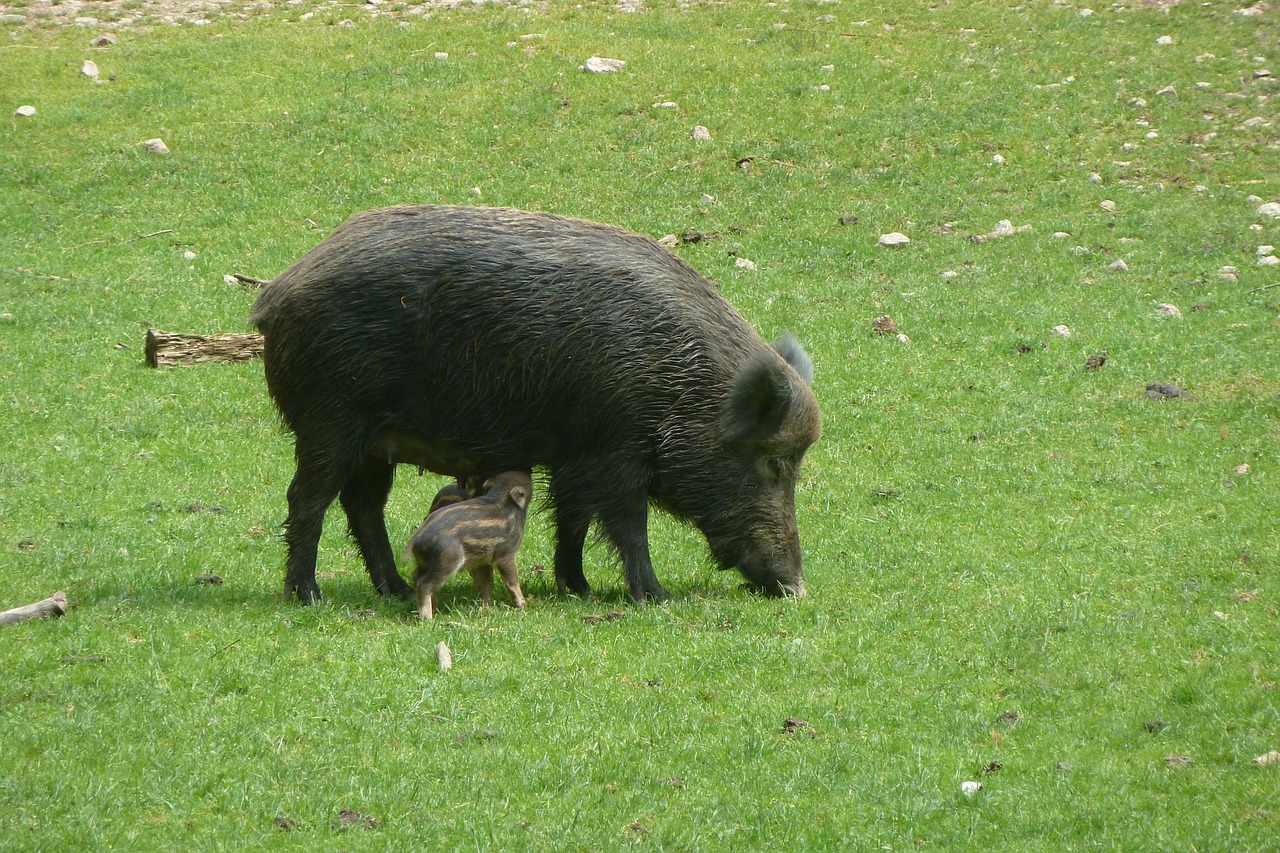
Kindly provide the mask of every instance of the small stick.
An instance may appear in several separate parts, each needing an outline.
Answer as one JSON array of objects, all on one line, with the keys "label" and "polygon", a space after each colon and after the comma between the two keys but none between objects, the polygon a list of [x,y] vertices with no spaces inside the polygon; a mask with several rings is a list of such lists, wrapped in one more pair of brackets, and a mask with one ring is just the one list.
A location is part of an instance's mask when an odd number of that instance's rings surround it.
[{"label": "small stick", "polygon": [[271,282],[235,273],[231,273],[232,278],[243,284],[260,287],[263,287]]},{"label": "small stick", "polygon": [[134,242],[145,239],[166,234],[174,233],[172,229],[167,229],[141,235],[126,242]]},{"label": "small stick", "polygon": [[1248,291],[1250,293],[1254,293],[1269,289],[1280,286],[1280,282],[1270,284],[1261,286]]},{"label": "small stick", "polygon": [[64,591],[58,591],[46,599],[29,605],[7,610],[0,614],[0,626],[6,626],[20,623],[25,621],[50,617],[56,618],[66,614],[68,607],[66,595]]}]

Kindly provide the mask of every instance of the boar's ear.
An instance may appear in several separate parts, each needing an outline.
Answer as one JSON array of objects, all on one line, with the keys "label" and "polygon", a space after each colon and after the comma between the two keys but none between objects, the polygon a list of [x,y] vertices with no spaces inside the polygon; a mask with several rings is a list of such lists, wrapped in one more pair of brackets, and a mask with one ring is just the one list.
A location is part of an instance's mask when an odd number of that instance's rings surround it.
[{"label": "boar's ear", "polygon": [[788,362],[806,384],[812,385],[814,374],[814,369],[812,361],[798,340],[790,332],[784,332],[773,344],[774,349]]},{"label": "boar's ear", "polygon": [[793,392],[788,371],[769,353],[763,351],[749,361],[733,381],[722,422],[727,441],[732,444],[742,446],[766,439],[776,434],[793,406]]},{"label": "boar's ear", "polygon": [[519,509],[526,509],[530,498],[528,491],[522,486],[515,486],[509,492],[509,497],[512,502],[516,504]]}]

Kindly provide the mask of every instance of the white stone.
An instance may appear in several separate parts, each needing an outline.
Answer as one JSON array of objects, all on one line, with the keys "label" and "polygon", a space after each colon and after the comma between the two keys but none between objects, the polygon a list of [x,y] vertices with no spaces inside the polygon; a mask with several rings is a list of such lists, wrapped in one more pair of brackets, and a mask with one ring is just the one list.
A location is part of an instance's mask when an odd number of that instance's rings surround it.
[{"label": "white stone", "polygon": [[35,107],[30,105],[23,105],[16,108],[14,115],[20,117],[30,117],[35,115],[37,111]]},{"label": "white stone", "polygon": [[118,43],[118,38],[113,34],[109,33],[105,33],[93,39],[90,43],[92,47],[107,47],[112,46]]},{"label": "white stone", "polygon": [[1264,257],[1258,259],[1257,264],[1259,266],[1270,267],[1280,265],[1280,257],[1279,257],[1273,255]]},{"label": "white stone", "polygon": [[186,260],[192,260],[196,259],[197,255],[194,251],[186,250],[183,254],[183,258]]},{"label": "white stone", "polygon": [[82,74],[92,79],[97,80],[99,76],[99,70],[95,62],[91,60],[84,60],[81,69]]},{"label": "white stone", "polygon": [[1158,139],[1159,135],[1157,131],[1150,131],[1144,136],[1148,140],[1153,140]]},{"label": "white stone", "polygon": [[653,103],[653,108],[664,109],[676,109],[678,106],[676,102],[668,101]]},{"label": "white stone", "polygon": [[1071,237],[1071,233],[1062,231],[1057,231],[1052,234],[1053,239],[1067,239]]},{"label": "white stone", "polygon": [[817,90],[823,92],[830,92],[830,86],[826,84],[823,84],[819,86],[818,85]]},{"label": "white stone", "polygon": [[1079,10],[1078,15],[1079,17],[1084,18],[1091,17],[1094,13],[1093,9],[1087,8],[1083,8]]},{"label": "white stone", "polygon": [[1063,338],[1067,338],[1072,335],[1072,331],[1067,325],[1055,325],[1052,330],[1055,334]]},{"label": "white stone", "polygon": [[1164,46],[1173,44],[1173,37],[1166,35],[1157,38],[1156,43],[1158,45]]},{"label": "white stone", "polygon": [[1169,95],[1176,95],[1176,91],[1175,86],[1169,85],[1157,91],[1156,95],[1160,96]]},{"label": "white stone", "polygon": [[705,126],[697,125],[692,128],[690,135],[692,139],[700,141],[711,141],[711,136],[709,130]]},{"label": "white stone", "polygon": [[753,271],[757,269],[756,264],[752,261],[746,258],[738,257],[735,261],[735,267],[739,269],[745,269],[743,270]]},{"label": "white stone", "polygon": [[[981,783],[974,781],[966,781],[961,784],[961,791],[965,796],[970,797],[974,796],[983,790],[983,787]],[[1081,10],[1085,11],[1089,10]]]},{"label": "white stone", "polygon": [[1212,84],[1208,82],[1201,81],[1196,83],[1195,86],[1198,89],[1203,90],[1207,90],[1212,88]]},{"label": "white stone", "polygon": [[1268,245],[1263,245],[1258,247],[1257,248],[1255,254],[1259,256],[1264,256],[1274,254],[1275,252],[1274,246]]},{"label": "white stone", "polygon": [[1114,212],[1116,209],[1116,205],[1114,201],[1110,200],[1104,200],[1099,205],[1101,209],[1107,212]]},{"label": "white stone", "polygon": [[1250,129],[1258,127],[1263,127],[1270,126],[1271,122],[1262,117],[1254,117],[1244,121],[1240,126],[1243,129]]},{"label": "white stone", "polygon": [[1261,215],[1270,216],[1276,218],[1280,218],[1280,203],[1272,202],[1261,204],[1256,210],[1256,214]]},{"label": "white stone", "polygon": [[593,73],[616,73],[621,71],[626,65],[626,61],[596,56],[591,56],[586,61],[582,68],[588,72]]},{"label": "white stone", "polygon": [[350,19],[343,19],[338,22],[337,27],[354,27],[355,25],[354,21]]},{"label": "white stone", "polygon": [[657,240],[659,244],[669,249],[675,249],[679,244],[679,238],[674,234],[667,234]]},{"label": "white stone", "polygon": [[829,72],[834,72],[835,68],[834,64],[829,64],[821,67],[820,71],[831,73]]},{"label": "white stone", "polygon": [[892,232],[880,236],[877,243],[880,246],[895,248],[901,247],[910,243],[909,238],[904,234],[897,232]]},{"label": "white stone", "polygon": [[952,280],[958,277],[959,273],[953,270],[946,270],[941,273],[941,277],[945,280]]},{"label": "white stone", "polygon": [[1011,221],[1006,219],[998,222],[992,232],[992,236],[1009,236],[1015,234],[1016,230]]},{"label": "white stone", "polygon": [[898,341],[904,344],[911,344],[911,339],[907,335],[903,333],[899,333],[896,337]]},{"label": "white stone", "polygon": [[995,154],[992,158],[992,162],[997,165],[1004,165],[1006,162],[1005,158],[999,154]]},{"label": "white stone", "polygon": [[1157,313],[1159,317],[1169,319],[1181,319],[1183,315],[1178,307],[1171,303],[1159,303],[1157,306]]},{"label": "white stone", "polygon": [[1119,259],[1108,265],[1107,270],[1110,272],[1123,272],[1128,270],[1128,267],[1126,263],[1123,259]]},{"label": "white stone", "polygon": [[447,61],[449,58],[449,54],[446,52],[434,52],[434,59],[438,61]]},{"label": "white stone", "polygon": [[145,149],[151,153],[165,155],[170,153],[170,150],[161,138],[154,138],[145,141],[142,143]]},{"label": "white stone", "polygon": [[704,194],[700,199],[700,203],[706,205],[710,205],[715,203],[715,199],[712,195],[708,194]]},{"label": "white stone", "polygon": [[1097,173],[1091,173],[1088,178],[1089,182],[1095,184],[1099,184],[1103,183],[1103,179],[1101,175]]}]

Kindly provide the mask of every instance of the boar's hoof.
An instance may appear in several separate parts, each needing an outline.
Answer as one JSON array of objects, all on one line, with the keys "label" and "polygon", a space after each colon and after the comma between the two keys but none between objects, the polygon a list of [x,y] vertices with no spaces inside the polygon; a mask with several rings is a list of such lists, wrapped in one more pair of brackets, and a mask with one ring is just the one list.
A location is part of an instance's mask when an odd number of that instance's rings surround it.
[{"label": "boar's hoof", "polygon": [[564,595],[571,594],[585,599],[592,597],[592,591],[590,585],[585,579],[580,582],[571,582],[557,577],[557,589],[560,595]]},{"label": "boar's hoof", "polygon": [[397,573],[382,583],[374,585],[379,595],[388,596],[395,596],[403,599],[416,601],[416,591],[408,584]]},{"label": "boar's hoof", "polygon": [[304,605],[310,605],[321,601],[322,596],[318,585],[314,578],[302,580],[296,580],[286,579],[285,594],[287,600],[296,597],[299,602]]},{"label": "boar's hoof", "polygon": [[633,588],[630,593],[635,603],[640,604],[648,602],[659,603],[671,600],[671,596],[659,583],[652,588],[644,589],[637,589]]}]

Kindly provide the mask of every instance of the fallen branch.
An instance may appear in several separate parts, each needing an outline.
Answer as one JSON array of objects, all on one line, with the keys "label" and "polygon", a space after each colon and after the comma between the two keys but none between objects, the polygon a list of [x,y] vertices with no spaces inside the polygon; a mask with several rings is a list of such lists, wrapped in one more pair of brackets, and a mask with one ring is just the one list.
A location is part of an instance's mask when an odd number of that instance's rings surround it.
[{"label": "fallen branch", "polygon": [[236,273],[231,273],[229,277],[239,284],[256,287],[262,287],[270,283],[270,281],[260,279]]},{"label": "fallen branch", "polygon": [[68,605],[65,592],[59,590],[46,599],[29,605],[8,610],[0,614],[0,626],[7,626],[31,620],[52,617],[56,618],[65,615]]},{"label": "fallen branch", "polygon": [[1280,287],[1280,282],[1270,284],[1261,286],[1248,291],[1248,293],[1254,293],[1270,289],[1276,287]]},{"label": "fallen branch", "polygon": [[149,329],[146,334],[145,355],[148,366],[153,367],[164,365],[247,361],[262,357],[264,346],[263,335],[255,333],[226,334],[210,336],[172,333]]}]

